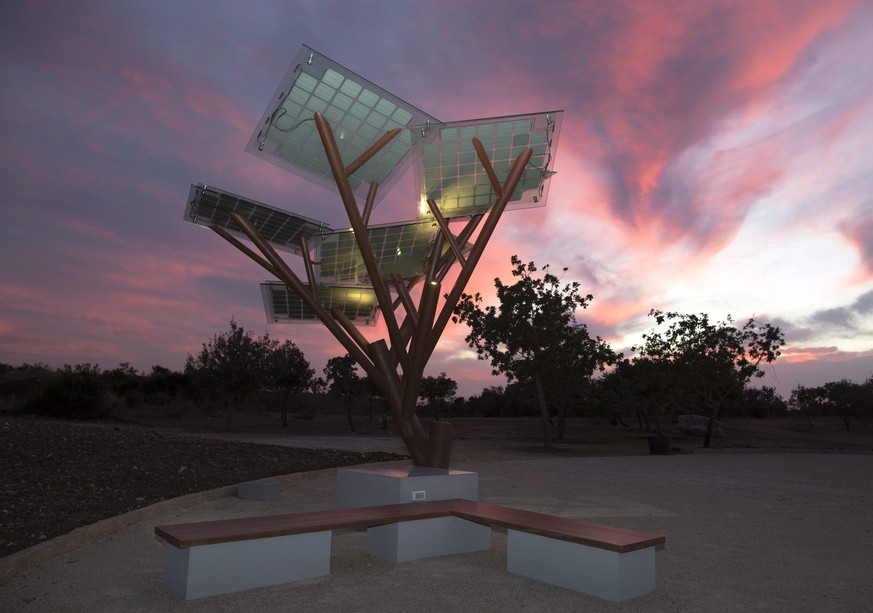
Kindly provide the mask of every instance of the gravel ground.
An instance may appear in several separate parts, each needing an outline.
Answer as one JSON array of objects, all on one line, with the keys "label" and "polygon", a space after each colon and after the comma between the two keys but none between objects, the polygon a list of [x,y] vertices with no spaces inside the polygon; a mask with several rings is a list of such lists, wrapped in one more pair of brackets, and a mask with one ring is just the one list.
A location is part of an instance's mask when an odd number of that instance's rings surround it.
[{"label": "gravel ground", "polygon": [[2,417],[0,425],[0,558],[91,523],[186,494],[271,476],[397,459],[405,456],[390,453],[341,451],[327,448],[309,449],[274,445],[224,441],[155,431],[127,425],[91,424],[9,417]]}]

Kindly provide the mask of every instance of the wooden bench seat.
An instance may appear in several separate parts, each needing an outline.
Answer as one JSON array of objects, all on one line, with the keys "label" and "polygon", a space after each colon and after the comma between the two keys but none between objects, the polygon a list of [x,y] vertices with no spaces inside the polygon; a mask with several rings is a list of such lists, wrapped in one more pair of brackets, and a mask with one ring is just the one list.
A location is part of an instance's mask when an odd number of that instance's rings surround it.
[{"label": "wooden bench seat", "polygon": [[382,524],[451,516],[455,501],[434,501],[411,504],[400,504],[275,515],[227,519],[157,526],[154,533],[170,544],[181,549],[205,545],[341,529],[373,526]]},{"label": "wooden bench seat", "polygon": [[507,568],[512,572],[615,601],[636,597],[654,589],[655,569],[654,548],[665,543],[665,537],[482,502],[455,499],[187,523],[157,526],[154,533],[166,541],[165,584],[186,599],[321,576],[329,574],[331,532],[336,529],[364,527],[374,528],[368,532],[368,551],[393,562],[398,560],[384,554],[385,544],[371,545],[370,538],[381,539],[378,526],[416,524],[418,532],[406,537],[414,548],[425,540],[438,543],[437,549],[424,549],[420,557],[490,548],[490,530],[485,532],[486,543],[481,545],[481,533],[468,532],[467,522],[507,529]]},{"label": "wooden bench seat", "polygon": [[491,526],[517,530],[549,538],[576,543],[620,553],[625,553],[665,544],[666,537],[572,519],[482,502],[463,500],[454,500],[452,506],[453,515],[460,518],[486,524]]}]

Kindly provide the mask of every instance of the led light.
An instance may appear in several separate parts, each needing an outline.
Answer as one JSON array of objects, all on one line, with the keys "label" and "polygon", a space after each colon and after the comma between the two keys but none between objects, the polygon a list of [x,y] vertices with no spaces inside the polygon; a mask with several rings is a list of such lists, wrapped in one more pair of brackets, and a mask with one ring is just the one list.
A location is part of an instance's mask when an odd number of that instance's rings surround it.
[{"label": "led light", "polygon": [[[317,293],[320,303],[328,310],[335,307],[340,308],[347,317],[358,325],[376,325],[378,318],[377,299],[373,290],[365,288],[353,288],[324,286],[318,288]],[[294,291],[281,282],[266,282],[261,284],[261,292],[268,322],[299,323],[314,323],[319,321],[315,314]]]},{"label": "led light", "polygon": [[[466,217],[488,210],[496,199],[496,194],[472,144],[473,137],[480,141],[500,182],[504,182],[515,159],[529,146],[532,150],[532,156],[506,209],[516,209],[545,205],[550,177],[554,174],[553,168],[555,152],[563,111],[542,113],[436,124],[412,131],[416,153],[416,176],[420,194],[420,203],[433,198],[445,218]],[[419,204],[419,216],[426,216],[430,211]]]},{"label": "led light", "polygon": [[[426,269],[425,264],[430,252],[437,231],[430,220],[419,220],[411,222],[369,227],[367,233],[381,276],[385,278],[397,273],[402,279],[411,279],[422,276]],[[341,286],[367,286],[372,284],[353,233],[349,232],[323,232],[315,238],[315,258],[319,263],[316,272],[319,284]]]}]

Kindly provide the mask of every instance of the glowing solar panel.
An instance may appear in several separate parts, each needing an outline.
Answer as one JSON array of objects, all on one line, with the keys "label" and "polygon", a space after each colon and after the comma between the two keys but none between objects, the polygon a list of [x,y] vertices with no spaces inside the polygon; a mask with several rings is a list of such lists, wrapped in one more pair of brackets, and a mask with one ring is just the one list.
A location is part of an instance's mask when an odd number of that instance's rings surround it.
[{"label": "glowing solar panel", "polygon": [[304,237],[308,239],[325,230],[331,230],[325,223],[288,213],[261,203],[201,184],[191,186],[184,219],[205,227],[215,225],[242,239],[249,239],[230,218],[230,213],[235,212],[250,220],[266,239],[278,248],[298,254],[300,250],[300,238]]},{"label": "glowing solar panel", "polygon": [[[370,227],[367,232],[383,279],[395,273],[406,279],[422,276],[426,270],[426,264],[438,227],[431,221],[424,220],[400,224]],[[316,239],[316,260],[318,264],[316,271],[319,282],[334,285],[371,285],[370,281],[353,232],[349,230],[321,233]]]},{"label": "glowing solar panel", "polygon": [[[391,129],[437,121],[429,115],[304,45],[295,58],[248,143],[246,150],[283,168],[336,191],[336,186],[313,118],[315,112],[321,113],[331,125],[343,162],[349,164]],[[357,196],[365,199],[370,182],[380,183],[377,202],[387,193],[411,161],[411,133],[405,130],[351,176],[350,183]]]},{"label": "glowing solar panel", "polygon": [[[485,119],[471,120],[412,127],[411,133],[416,152],[416,175],[422,200],[431,199],[436,200],[442,214],[447,218],[467,216],[487,210],[496,199],[496,195],[472,144],[474,136],[480,140],[501,183],[506,179],[513,162],[528,147],[533,148],[532,156],[506,208],[513,209],[545,206],[562,119],[563,110],[542,113]],[[426,214],[426,207],[422,207],[419,212]]]},{"label": "glowing solar panel", "polygon": [[[317,293],[321,304],[328,310],[334,307],[340,307],[347,317],[359,325],[375,325],[378,317],[377,299],[373,290],[365,288],[333,287],[319,287]],[[296,293],[283,283],[277,282],[266,282],[261,284],[261,290],[268,322],[304,323],[319,322],[318,318]]]}]

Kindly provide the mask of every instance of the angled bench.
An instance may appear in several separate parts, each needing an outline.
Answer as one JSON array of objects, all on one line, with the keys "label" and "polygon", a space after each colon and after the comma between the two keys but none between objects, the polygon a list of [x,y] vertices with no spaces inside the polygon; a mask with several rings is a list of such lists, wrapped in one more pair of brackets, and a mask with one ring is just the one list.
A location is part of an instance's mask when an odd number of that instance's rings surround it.
[{"label": "angled bench", "polygon": [[[420,547],[418,557],[475,551],[490,548],[490,532],[469,531],[481,525],[507,529],[507,569],[511,572],[613,601],[622,601],[648,593],[655,588],[655,548],[665,543],[665,537],[476,501],[456,499],[409,503],[156,526],[155,533],[166,541],[165,584],[182,598],[190,599],[329,575],[332,531],[336,529],[385,526],[401,522],[418,522],[422,528],[411,547]],[[386,547],[376,529],[368,531],[368,551],[383,558]]]}]

